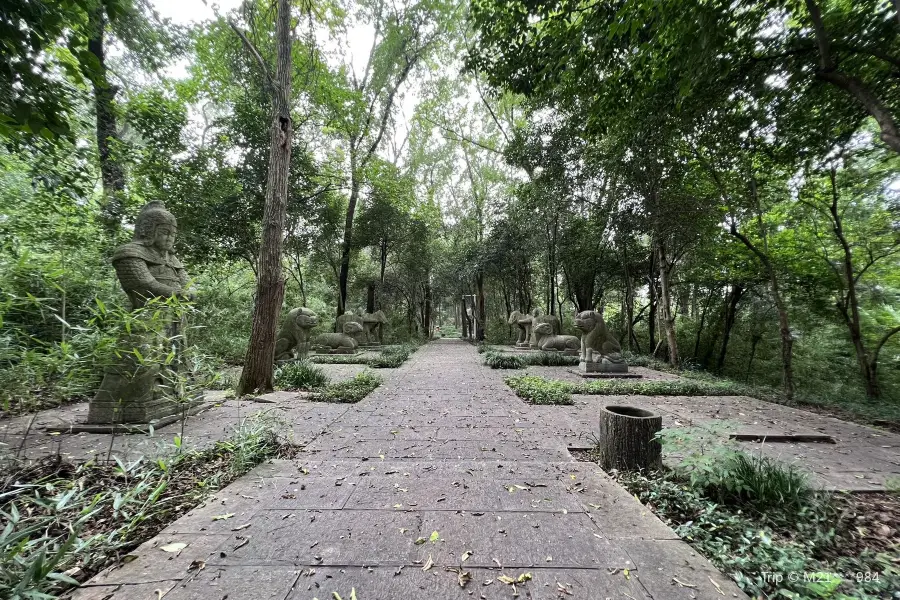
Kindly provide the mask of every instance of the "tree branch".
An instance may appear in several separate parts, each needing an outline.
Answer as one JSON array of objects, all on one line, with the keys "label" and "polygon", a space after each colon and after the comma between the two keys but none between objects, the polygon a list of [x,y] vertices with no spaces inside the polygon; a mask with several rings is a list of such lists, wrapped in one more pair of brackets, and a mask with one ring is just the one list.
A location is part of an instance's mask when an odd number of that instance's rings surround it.
[{"label": "tree branch", "polygon": [[270,86],[277,89],[277,86],[272,76],[267,64],[258,50],[255,46],[230,18],[227,22],[239,37],[244,45],[258,63],[266,78]]}]

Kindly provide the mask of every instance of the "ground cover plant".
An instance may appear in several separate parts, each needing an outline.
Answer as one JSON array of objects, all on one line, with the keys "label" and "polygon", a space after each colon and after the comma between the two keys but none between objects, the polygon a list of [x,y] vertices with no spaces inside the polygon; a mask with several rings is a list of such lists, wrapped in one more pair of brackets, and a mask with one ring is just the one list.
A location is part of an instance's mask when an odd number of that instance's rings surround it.
[{"label": "ground cover plant", "polygon": [[365,371],[348,380],[332,383],[313,393],[309,398],[312,401],[335,403],[358,403],[382,383],[381,377],[370,372]]},{"label": "ground cover plant", "polygon": [[[807,476],[796,468],[740,450],[739,444],[727,439],[727,424],[721,423],[705,427],[664,430],[660,438],[667,456],[679,455],[680,459],[666,459],[670,467],[659,473],[616,472],[617,481],[676,531],[684,539],[730,577],[751,597],[809,600],[831,599],[838,600],[885,598],[900,585],[900,566],[896,561],[900,532],[890,525],[900,514],[900,498],[895,494],[864,495],[832,494],[813,489]],[[811,579],[787,577],[791,573],[821,574]]]},{"label": "ground cover plant", "polygon": [[564,382],[546,379],[534,376],[523,375],[505,378],[505,382],[519,397],[532,404],[556,404],[569,405],[573,403],[568,385]]},{"label": "ground cover plant", "polygon": [[283,364],[278,366],[275,373],[275,385],[281,389],[309,391],[324,388],[330,380],[324,370],[306,361],[298,361]]},{"label": "ground cover plant", "polygon": [[524,352],[518,353],[488,350],[484,354],[484,364],[495,369],[520,369],[529,366],[577,366],[579,357],[565,355],[560,352]]},{"label": "ground cover plant", "polygon": [[55,597],[118,559],[197,505],[212,493],[267,459],[278,456],[291,456],[295,449],[280,435],[281,425],[275,418],[262,414],[245,420],[230,437],[203,451],[178,453],[153,460],[143,458],[129,464],[121,461],[70,463],[55,455],[30,466],[7,466],[0,476],[0,515],[4,524],[0,537],[0,597],[15,599]]}]

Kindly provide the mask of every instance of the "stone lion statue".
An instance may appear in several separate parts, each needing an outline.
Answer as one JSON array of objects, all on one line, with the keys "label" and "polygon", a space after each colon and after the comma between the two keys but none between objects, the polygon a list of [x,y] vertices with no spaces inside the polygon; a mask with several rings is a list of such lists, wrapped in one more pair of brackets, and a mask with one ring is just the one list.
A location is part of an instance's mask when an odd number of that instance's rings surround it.
[{"label": "stone lion statue", "polygon": [[363,331],[363,326],[355,321],[348,321],[343,324],[342,333],[324,333],[317,336],[314,342],[315,346],[333,353],[343,353],[350,354],[355,353],[358,347],[356,336],[360,335]]},{"label": "stone lion statue", "polygon": [[530,347],[537,348],[538,344],[535,332],[535,328],[538,324],[545,323],[550,324],[554,334],[560,334],[561,330],[560,320],[556,315],[548,314],[546,315],[542,314],[540,309],[537,308],[532,311],[529,343]]},{"label": "stone lion statue", "polygon": [[[619,343],[609,332],[601,314],[596,311],[584,311],[577,314],[575,318],[575,326],[585,334],[581,337],[580,354],[580,362],[587,367],[587,370],[613,371],[627,371],[627,366],[621,354],[621,347]],[[590,365],[596,365],[599,367],[592,369]]]},{"label": "stone lion statue", "polygon": [[559,335],[554,333],[552,324],[546,322],[537,324],[532,328],[537,342],[538,349],[545,351],[577,351],[580,347],[580,341],[578,337],[569,335]]},{"label": "stone lion statue", "polygon": [[317,315],[311,310],[304,307],[292,309],[285,318],[277,334],[275,353],[275,361],[289,360],[293,358],[305,358],[308,353],[311,331],[318,323]]},{"label": "stone lion statue", "polygon": [[367,313],[363,314],[362,318],[364,329],[366,343],[370,345],[378,345],[382,344],[383,326],[387,322],[387,318],[385,314],[381,309],[373,313]]},{"label": "stone lion statue", "polygon": [[512,325],[516,325],[519,329],[518,336],[516,342],[516,346],[527,346],[530,337],[531,319],[531,314],[523,313],[515,309],[509,316],[507,324]]}]

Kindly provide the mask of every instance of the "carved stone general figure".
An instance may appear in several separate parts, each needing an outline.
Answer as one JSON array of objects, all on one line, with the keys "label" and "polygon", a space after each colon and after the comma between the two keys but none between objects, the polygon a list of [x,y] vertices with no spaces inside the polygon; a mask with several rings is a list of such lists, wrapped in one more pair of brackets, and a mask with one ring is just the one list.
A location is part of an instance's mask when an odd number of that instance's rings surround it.
[{"label": "carved stone general figure", "polygon": [[535,333],[535,328],[538,324],[545,323],[550,324],[554,334],[558,334],[561,332],[561,328],[559,318],[555,315],[543,315],[538,307],[532,311],[531,326],[531,331],[529,339],[529,344],[531,348],[537,348],[538,346],[537,339]]},{"label": "carved stone general figure", "polygon": [[[92,424],[145,424],[181,413],[202,401],[202,395],[195,398],[177,398],[173,382],[177,382],[182,368],[180,350],[184,346],[182,322],[173,317],[166,327],[166,348],[157,348],[159,341],[132,335],[119,341],[142,350],[140,356],[166,355],[174,346],[176,353],[174,360],[160,360],[158,364],[138,359],[132,353],[118,365],[107,367],[100,388],[90,403],[87,423]],[[136,219],[133,240],[116,249],[111,260],[117,276],[134,310],[143,308],[150,299],[176,296],[190,298],[185,289],[188,277],[183,265],[172,252],[177,230],[176,219],[161,202],[153,201],[144,206]]]},{"label": "carved stone general figure", "polygon": [[580,347],[580,341],[578,337],[569,335],[558,335],[553,333],[553,328],[550,323],[544,322],[534,326],[533,330],[537,340],[537,348],[543,351],[559,351],[572,356],[578,355]]},{"label": "carved stone general figure", "polygon": [[622,356],[620,344],[609,332],[601,314],[595,311],[583,311],[575,316],[575,326],[585,333],[581,337],[580,369],[584,372],[600,372],[625,373],[629,370]]},{"label": "carved stone general figure", "polygon": [[303,307],[292,309],[285,318],[278,332],[275,350],[275,361],[290,360],[294,358],[302,359],[307,357],[309,351],[311,330],[318,325],[317,315],[310,309]]},{"label": "carved stone general figure", "polygon": [[510,325],[516,325],[518,328],[518,336],[515,345],[517,347],[528,347],[528,340],[530,336],[531,318],[531,314],[523,313],[515,309],[510,315],[507,322]]},{"label": "carved stone general figure", "polygon": [[338,332],[345,332],[344,325],[349,322],[355,322],[360,326],[358,331],[354,328],[355,333],[351,334],[359,345],[365,344],[365,329],[363,317],[354,313],[352,310],[348,310],[336,318],[336,328]]},{"label": "carved stone general figure", "polygon": [[365,343],[370,346],[382,344],[383,334],[383,325],[387,322],[387,318],[385,314],[381,309],[373,313],[367,313],[363,314],[362,318],[364,329]]},{"label": "carved stone general figure", "polygon": [[355,321],[346,321],[342,328],[342,333],[323,333],[318,335],[314,341],[314,345],[317,350],[335,354],[352,354],[356,353],[358,347],[357,336],[363,332],[363,326]]},{"label": "carved stone general figure", "polygon": [[143,307],[148,299],[156,297],[165,297],[184,294],[183,290],[188,281],[188,277],[183,265],[173,253],[177,224],[175,218],[160,201],[151,201],[141,209],[136,221],[133,241],[117,248],[111,259],[118,278],[134,309]]}]

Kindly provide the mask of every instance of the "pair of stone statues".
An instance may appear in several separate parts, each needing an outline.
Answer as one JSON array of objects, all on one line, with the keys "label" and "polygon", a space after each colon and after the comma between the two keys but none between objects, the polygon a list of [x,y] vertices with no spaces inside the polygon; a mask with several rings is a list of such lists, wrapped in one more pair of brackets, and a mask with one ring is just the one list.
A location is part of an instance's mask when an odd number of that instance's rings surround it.
[{"label": "pair of stone statues", "polygon": [[515,347],[537,349],[543,351],[558,351],[571,356],[579,356],[580,370],[587,373],[598,372],[622,373],[627,372],[627,365],[622,357],[620,344],[610,333],[600,313],[596,311],[582,311],[575,316],[575,327],[583,332],[581,339],[575,336],[560,334],[560,321],[555,315],[542,315],[540,309],[535,309],[529,314],[513,311],[508,320],[508,324],[516,324],[520,329]]},{"label": "pair of stone statues", "polygon": [[360,346],[377,346],[381,344],[383,324],[388,320],[382,311],[357,315],[349,310],[337,318],[338,333],[322,333],[311,340],[311,330],[318,325],[318,318],[313,311],[307,308],[295,308],[288,313],[277,335],[275,362],[307,357],[311,347],[326,353],[343,354],[352,354],[357,352]]}]

